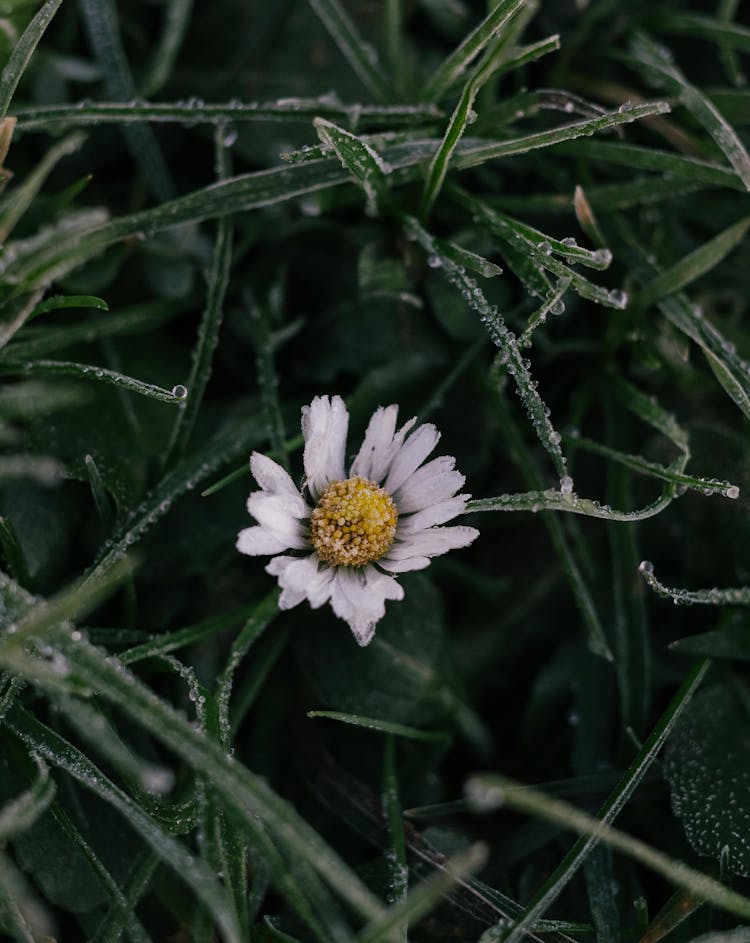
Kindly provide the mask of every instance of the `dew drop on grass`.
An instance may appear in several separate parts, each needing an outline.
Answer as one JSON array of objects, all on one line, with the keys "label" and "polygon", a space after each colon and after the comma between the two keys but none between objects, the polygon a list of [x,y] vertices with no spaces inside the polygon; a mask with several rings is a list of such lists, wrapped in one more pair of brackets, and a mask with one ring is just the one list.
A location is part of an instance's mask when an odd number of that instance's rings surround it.
[{"label": "dew drop on grass", "polygon": [[562,494],[573,494],[574,484],[573,479],[569,476],[563,476],[560,480],[560,490]]},{"label": "dew drop on grass", "polygon": [[178,399],[183,400],[187,398],[188,394],[188,389],[183,385],[177,384],[172,389],[172,395]]}]

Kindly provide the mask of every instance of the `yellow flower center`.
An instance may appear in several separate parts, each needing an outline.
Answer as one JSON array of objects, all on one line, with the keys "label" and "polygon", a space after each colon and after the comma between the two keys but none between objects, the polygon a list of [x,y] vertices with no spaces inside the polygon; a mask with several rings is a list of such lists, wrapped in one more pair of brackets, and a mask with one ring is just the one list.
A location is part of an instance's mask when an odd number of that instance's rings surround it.
[{"label": "yellow flower center", "polygon": [[333,565],[360,566],[382,557],[393,543],[398,515],[394,502],[388,493],[373,482],[358,476],[341,481],[332,481],[323,493],[316,507],[312,512],[310,537],[313,547],[321,559]]}]

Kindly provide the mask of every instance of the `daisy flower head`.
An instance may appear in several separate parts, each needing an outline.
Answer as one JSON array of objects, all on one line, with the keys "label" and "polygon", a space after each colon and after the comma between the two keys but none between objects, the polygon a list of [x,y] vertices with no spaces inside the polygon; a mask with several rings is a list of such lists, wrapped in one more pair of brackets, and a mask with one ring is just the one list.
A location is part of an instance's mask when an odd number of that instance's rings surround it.
[{"label": "daisy flower head", "polygon": [[364,647],[372,640],[377,622],[385,615],[385,600],[402,600],[405,591],[395,577],[402,572],[427,568],[431,558],[472,543],[479,531],[467,526],[441,526],[463,512],[470,495],[457,493],[466,481],[449,455],[426,460],[441,436],[433,424],[416,425],[414,417],[397,429],[398,406],[379,407],[370,419],[362,445],[346,473],[346,446],[349,416],[341,396],[319,396],[302,409],[304,480],[300,490],[282,466],[256,451],[250,457],[250,469],[261,490],[251,492],[246,507],[258,524],[241,530],[236,543],[238,551],[253,556],[273,555],[265,570],[277,578],[282,591],[278,606],[288,610],[306,599],[314,609],[329,602],[335,614],[348,623],[358,643]]}]

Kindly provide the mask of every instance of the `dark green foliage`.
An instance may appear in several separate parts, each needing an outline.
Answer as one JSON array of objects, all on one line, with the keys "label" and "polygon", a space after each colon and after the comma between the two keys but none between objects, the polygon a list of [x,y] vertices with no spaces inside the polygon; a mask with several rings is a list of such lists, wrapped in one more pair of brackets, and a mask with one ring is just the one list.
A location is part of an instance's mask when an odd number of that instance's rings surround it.
[{"label": "dark green foliage", "polygon": [[[337,943],[520,943],[521,939],[746,943],[748,855],[750,592],[750,331],[750,98],[744,86],[750,42],[748,10],[733,0],[500,0],[391,0],[0,2],[0,147],[0,937],[30,943],[46,940]],[[236,533],[248,525],[249,452],[269,453],[301,480],[300,407],[321,393],[345,397],[353,452],[376,406],[400,403],[400,417],[435,421],[473,496],[465,521],[482,531],[476,543],[400,580],[406,599],[390,603],[370,646],[360,649],[329,607],[282,610],[263,560],[236,553]]]}]

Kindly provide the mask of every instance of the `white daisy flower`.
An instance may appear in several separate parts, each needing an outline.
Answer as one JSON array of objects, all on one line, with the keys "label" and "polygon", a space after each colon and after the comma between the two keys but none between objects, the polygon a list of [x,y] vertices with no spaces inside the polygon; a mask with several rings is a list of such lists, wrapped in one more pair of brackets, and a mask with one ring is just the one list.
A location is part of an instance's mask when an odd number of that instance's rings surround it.
[{"label": "white daisy flower", "polygon": [[277,578],[282,591],[278,606],[286,610],[306,599],[314,609],[329,601],[335,614],[348,623],[359,645],[368,645],[385,610],[385,600],[402,600],[404,591],[393,575],[427,567],[431,558],[472,543],[479,531],[467,526],[439,527],[463,512],[470,495],[457,493],[466,479],[454,468],[455,459],[444,455],[423,464],[439,440],[439,431],[430,423],[415,427],[415,417],[396,430],[398,406],[379,407],[370,420],[363,443],[347,473],[345,463],[349,415],[340,396],[319,396],[302,409],[305,481],[300,491],[285,470],[271,459],[255,451],[250,458],[250,469],[261,490],[250,493],[246,507],[258,523],[239,532],[236,548],[247,555],[274,555],[265,570]]}]

